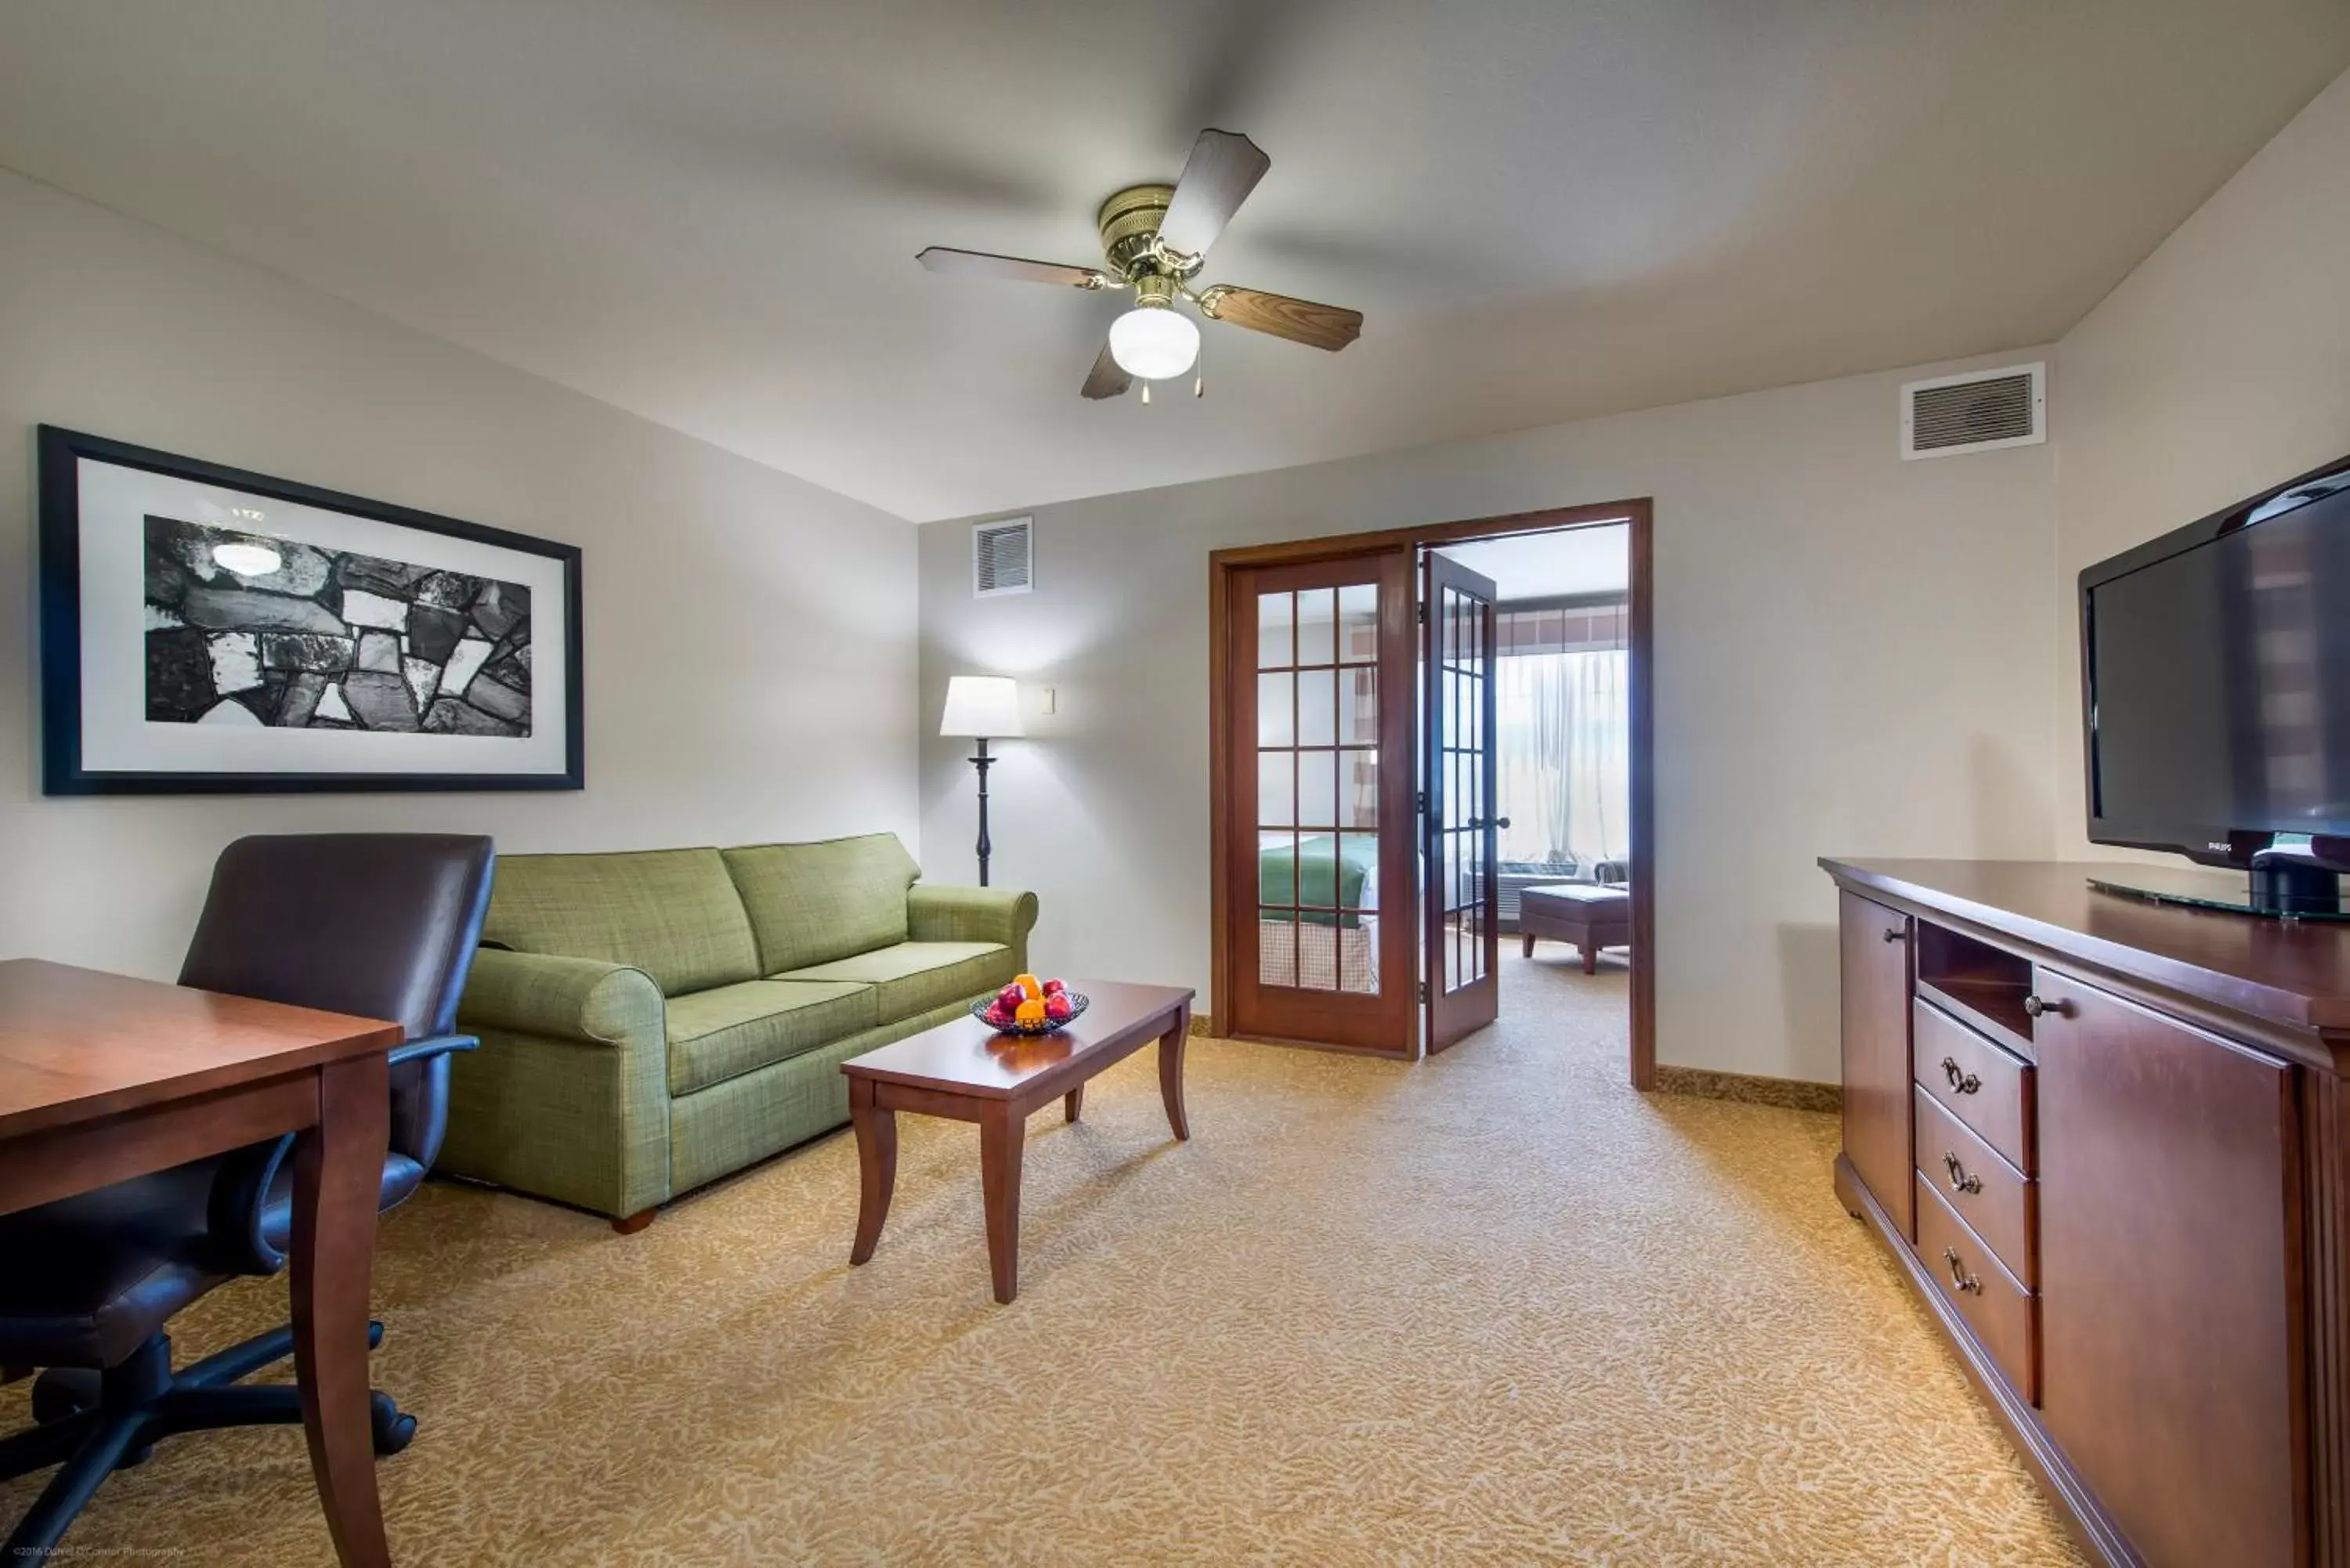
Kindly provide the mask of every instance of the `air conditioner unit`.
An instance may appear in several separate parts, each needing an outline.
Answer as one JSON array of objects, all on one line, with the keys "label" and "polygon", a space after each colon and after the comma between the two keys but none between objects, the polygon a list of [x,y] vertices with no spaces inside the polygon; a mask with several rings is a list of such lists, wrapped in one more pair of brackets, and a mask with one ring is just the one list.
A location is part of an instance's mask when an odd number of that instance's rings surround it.
[{"label": "air conditioner unit", "polygon": [[974,524],[972,534],[973,597],[984,597],[1030,592],[1034,587],[1033,518],[1020,517]]},{"label": "air conditioner unit", "polygon": [[2046,441],[2046,365],[2035,363],[1910,382],[1901,387],[1901,457],[1906,460],[1977,452]]}]

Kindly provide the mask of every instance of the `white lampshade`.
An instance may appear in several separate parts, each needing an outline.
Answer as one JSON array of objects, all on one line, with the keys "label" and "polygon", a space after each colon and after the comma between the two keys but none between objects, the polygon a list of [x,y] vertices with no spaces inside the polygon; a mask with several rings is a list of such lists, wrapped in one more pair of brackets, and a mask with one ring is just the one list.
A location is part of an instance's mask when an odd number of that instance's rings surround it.
[{"label": "white lampshade", "polygon": [[1166,379],[1182,374],[1196,361],[1200,342],[1199,327],[1186,317],[1167,306],[1141,306],[1122,315],[1110,325],[1107,345],[1113,360],[1128,374],[1146,379]]},{"label": "white lampshade", "polygon": [[1016,683],[1011,677],[954,676],[950,680],[940,732],[941,736],[983,738],[1020,737],[1024,734]]}]

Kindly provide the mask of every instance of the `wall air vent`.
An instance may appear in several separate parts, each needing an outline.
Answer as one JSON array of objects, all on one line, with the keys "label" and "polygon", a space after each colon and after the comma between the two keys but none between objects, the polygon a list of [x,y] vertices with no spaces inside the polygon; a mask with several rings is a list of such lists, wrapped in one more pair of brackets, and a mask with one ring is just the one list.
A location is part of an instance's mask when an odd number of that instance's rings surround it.
[{"label": "wall air vent", "polygon": [[1032,518],[1021,517],[978,524],[972,527],[974,598],[1030,592],[1034,587]]},{"label": "wall air vent", "polygon": [[2036,363],[1908,383],[1901,388],[1901,455],[1905,460],[1975,452],[2046,441],[2045,363]]}]

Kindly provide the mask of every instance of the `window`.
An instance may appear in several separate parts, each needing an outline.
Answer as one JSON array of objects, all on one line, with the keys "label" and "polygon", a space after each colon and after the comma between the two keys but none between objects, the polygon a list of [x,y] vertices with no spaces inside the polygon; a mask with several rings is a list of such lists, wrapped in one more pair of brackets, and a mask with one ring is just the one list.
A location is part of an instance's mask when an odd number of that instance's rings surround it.
[{"label": "window", "polygon": [[1584,872],[1601,861],[1624,861],[1629,855],[1629,672],[1623,607],[1618,605],[1506,609],[1501,617],[1497,691],[1498,809],[1512,823],[1500,836],[1503,865]]}]

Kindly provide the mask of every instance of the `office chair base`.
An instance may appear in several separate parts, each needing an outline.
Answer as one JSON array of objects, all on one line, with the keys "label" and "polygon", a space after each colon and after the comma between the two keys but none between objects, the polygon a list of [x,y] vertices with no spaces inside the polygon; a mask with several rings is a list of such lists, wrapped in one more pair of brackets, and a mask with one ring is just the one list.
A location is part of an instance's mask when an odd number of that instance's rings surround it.
[{"label": "office chair base", "polygon": [[[163,1438],[192,1431],[253,1425],[298,1425],[303,1418],[298,1387],[291,1384],[244,1386],[235,1381],[292,1354],[292,1330],[282,1327],[172,1373],[170,1336],[159,1334],[119,1365],[101,1373],[77,1368],[53,1368],[40,1374],[32,1391],[36,1427],[0,1438],[0,1479],[10,1479],[52,1466],[60,1467],[0,1549],[0,1561],[40,1556],[54,1549],[109,1475],[143,1461]],[[412,1441],[417,1421],[380,1389],[369,1396],[373,1450],[380,1457],[399,1453]],[[369,1324],[369,1349],[380,1345],[382,1324]]]}]

